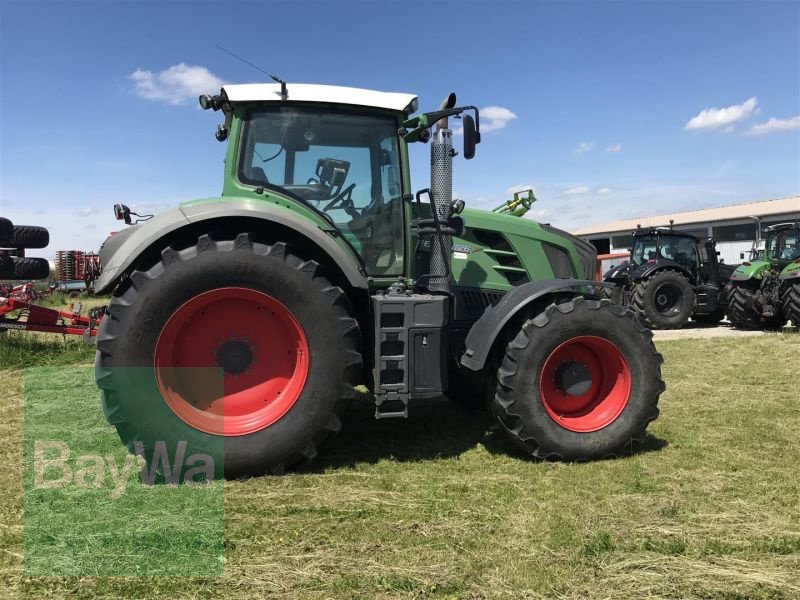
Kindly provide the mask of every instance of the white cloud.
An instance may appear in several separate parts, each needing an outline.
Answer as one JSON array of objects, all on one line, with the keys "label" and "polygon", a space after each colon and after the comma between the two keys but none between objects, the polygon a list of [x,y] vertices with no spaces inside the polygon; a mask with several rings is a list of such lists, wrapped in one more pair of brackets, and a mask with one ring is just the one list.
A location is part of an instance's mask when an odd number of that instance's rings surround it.
[{"label": "white cloud", "polygon": [[599,188],[597,191],[598,194],[607,194],[611,192],[611,189],[606,187],[601,187],[603,188]]},{"label": "white cloud", "polygon": [[498,106],[489,106],[480,110],[480,126],[481,132],[487,132],[502,129],[511,121],[518,118],[516,114],[506,108]]},{"label": "white cloud", "polygon": [[196,100],[199,95],[206,93],[215,93],[223,86],[223,81],[210,72],[207,68],[200,66],[192,66],[181,63],[169,67],[157,73],[147,70],[138,69],[128,76],[134,83],[134,90],[137,95],[148,100],[165,102],[172,105],[183,104],[191,100]]},{"label": "white cloud", "polygon": [[534,189],[534,186],[530,184],[521,184],[519,185],[515,185],[510,187],[505,190],[505,194],[508,196],[512,196],[514,193]]},{"label": "white cloud", "polygon": [[[480,109],[479,117],[480,119],[480,131],[483,133],[498,130],[504,128],[511,121],[519,117],[510,110],[506,108],[498,106],[488,106]],[[463,127],[459,122],[453,129],[453,135],[463,135]]]},{"label": "white cloud", "polygon": [[594,149],[596,145],[594,142],[581,142],[574,151],[574,155],[579,155]]},{"label": "white cloud", "polygon": [[735,125],[729,125],[722,130],[724,134],[725,133],[733,133],[735,130]]},{"label": "white cloud", "polygon": [[609,145],[605,148],[606,152],[615,153],[620,152],[622,149],[622,145],[619,143],[616,143]]},{"label": "white cloud", "polygon": [[563,191],[561,195],[568,196],[572,196],[577,195],[584,194],[590,191],[590,188],[587,186],[577,186],[575,187],[569,188]]},{"label": "white cloud", "polygon": [[697,115],[688,121],[684,128],[687,130],[712,130],[727,126],[752,116],[758,112],[758,103],[756,97],[751,97],[742,103],[724,108],[706,108]]},{"label": "white cloud", "polygon": [[800,116],[784,119],[770,118],[767,122],[754,125],[746,133],[749,135],[757,135],[778,132],[787,131],[800,128]]},{"label": "white cloud", "polygon": [[95,207],[86,207],[79,210],[78,213],[81,217],[88,217],[98,213],[100,211]]}]

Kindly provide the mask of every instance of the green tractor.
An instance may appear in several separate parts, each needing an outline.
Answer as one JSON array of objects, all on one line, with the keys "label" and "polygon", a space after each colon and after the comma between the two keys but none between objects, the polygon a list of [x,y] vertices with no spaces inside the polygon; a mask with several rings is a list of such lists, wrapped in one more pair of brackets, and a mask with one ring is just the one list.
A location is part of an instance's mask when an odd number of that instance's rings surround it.
[{"label": "green tractor", "polygon": [[[413,116],[419,103],[414,95],[318,85],[280,84],[226,85],[217,95],[200,97],[201,107],[223,113],[215,137],[228,142],[222,196],[192,201],[123,230],[105,241],[100,254],[104,269],[95,290],[114,293],[97,338],[96,376],[106,415],[130,450],[154,461],[173,445],[201,465],[171,480],[193,479],[195,474],[235,476],[274,473],[315,458],[318,449],[340,430],[342,417],[361,383],[373,392],[376,418],[406,418],[415,403],[446,394],[488,403],[502,428],[526,453],[543,458],[581,460],[624,454],[658,415],[657,401],[664,388],[652,335],[627,309],[600,298],[593,276],[597,256],[592,246],[563,231],[520,217],[533,198],[520,196],[495,212],[468,209],[452,195],[453,134],[447,119],[461,119],[464,158],[471,159],[481,135],[477,108],[457,105],[451,93],[438,110]],[[431,144],[431,186],[412,194],[407,146],[419,142]],[[131,210],[118,204],[117,217],[131,223]]]},{"label": "green tractor", "polygon": [[735,327],[745,329],[774,328],[783,326],[789,320],[796,327],[800,326],[800,221],[775,225],[767,228],[765,232],[764,254],[760,259],[747,261],[738,267],[731,276],[728,293],[728,318]]}]

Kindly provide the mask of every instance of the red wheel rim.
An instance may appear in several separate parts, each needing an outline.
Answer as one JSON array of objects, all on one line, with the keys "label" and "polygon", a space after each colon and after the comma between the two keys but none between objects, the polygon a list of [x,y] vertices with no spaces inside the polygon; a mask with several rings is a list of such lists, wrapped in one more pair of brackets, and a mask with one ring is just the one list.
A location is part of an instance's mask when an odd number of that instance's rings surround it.
[{"label": "red wheel rim", "polygon": [[629,365],[616,345],[603,338],[592,336],[579,336],[566,341],[553,350],[545,361],[540,377],[539,388],[542,401],[547,412],[556,423],[568,430],[578,432],[592,432],[610,425],[623,411],[629,400],[631,387],[631,377]]},{"label": "red wheel rim", "polygon": [[[221,288],[197,295],[178,308],[166,322],[157,341],[154,358],[157,384],[165,402],[178,417],[193,428],[212,434],[230,436],[245,435],[265,428],[279,420],[293,406],[303,389],[309,370],[308,345],[304,332],[289,310],[273,297],[255,290],[244,288]],[[220,367],[224,376],[220,386]]]}]

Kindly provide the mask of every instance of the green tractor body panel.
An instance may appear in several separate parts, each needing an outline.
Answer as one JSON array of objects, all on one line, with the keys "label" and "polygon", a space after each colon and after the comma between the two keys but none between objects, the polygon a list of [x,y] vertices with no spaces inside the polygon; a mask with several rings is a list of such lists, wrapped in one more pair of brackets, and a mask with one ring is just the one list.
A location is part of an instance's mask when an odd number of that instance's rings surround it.
[{"label": "green tractor body panel", "polygon": [[763,260],[756,260],[738,266],[732,274],[730,279],[733,281],[746,281],[752,279],[762,279],[770,267],[770,262]]},{"label": "green tractor body panel", "polygon": [[779,276],[779,280],[800,280],[800,262],[794,261],[785,267],[781,272]]},{"label": "green tractor body panel", "polygon": [[454,282],[457,286],[506,291],[530,281],[547,280],[567,277],[592,278],[596,256],[594,248],[581,240],[561,231],[542,225],[535,221],[514,216],[476,209],[465,209],[462,214],[466,225],[464,234],[453,238],[452,270]]}]

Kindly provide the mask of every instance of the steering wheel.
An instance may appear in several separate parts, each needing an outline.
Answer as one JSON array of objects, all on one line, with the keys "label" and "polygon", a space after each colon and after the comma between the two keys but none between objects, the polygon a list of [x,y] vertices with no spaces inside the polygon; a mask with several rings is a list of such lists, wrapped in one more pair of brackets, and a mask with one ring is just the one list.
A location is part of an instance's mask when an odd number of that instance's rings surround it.
[{"label": "steering wheel", "polygon": [[351,196],[356,184],[352,183],[321,209],[326,212],[336,207],[340,204],[347,214],[354,218],[355,218],[361,215],[355,208]]}]

